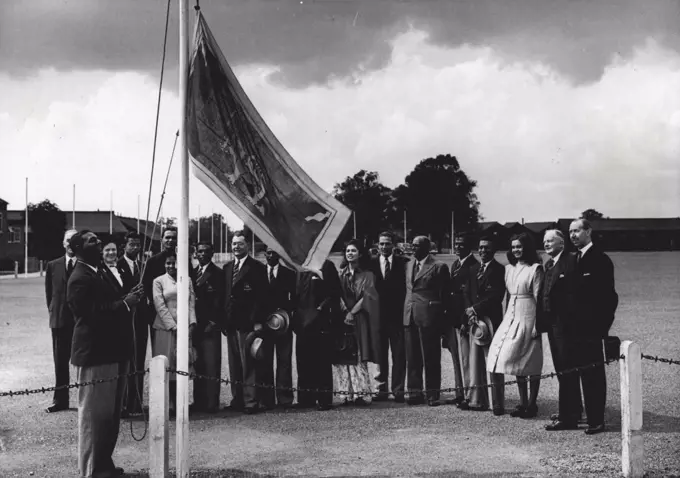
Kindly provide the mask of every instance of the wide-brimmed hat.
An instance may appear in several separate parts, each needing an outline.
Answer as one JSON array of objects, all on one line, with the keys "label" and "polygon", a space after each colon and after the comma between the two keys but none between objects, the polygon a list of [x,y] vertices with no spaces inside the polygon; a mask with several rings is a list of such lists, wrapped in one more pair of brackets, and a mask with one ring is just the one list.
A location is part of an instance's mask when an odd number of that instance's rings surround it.
[{"label": "wide-brimmed hat", "polygon": [[482,346],[486,346],[490,344],[494,333],[493,329],[493,325],[488,317],[484,316],[485,317],[479,317],[477,321],[472,324],[470,328],[470,334],[473,340],[477,345]]},{"label": "wide-brimmed hat", "polygon": [[259,331],[254,331],[249,333],[246,337],[246,349],[251,355],[255,360],[260,360],[264,358],[264,354],[263,339]]},{"label": "wide-brimmed hat", "polygon": [[287,311],[282,309],[278,309],[273,313],[268,316],[265,322],[265,327],[266,325],[268,331],[273,333],[277,335],[283,335],[289,330],[290,326],[290,317]]}]

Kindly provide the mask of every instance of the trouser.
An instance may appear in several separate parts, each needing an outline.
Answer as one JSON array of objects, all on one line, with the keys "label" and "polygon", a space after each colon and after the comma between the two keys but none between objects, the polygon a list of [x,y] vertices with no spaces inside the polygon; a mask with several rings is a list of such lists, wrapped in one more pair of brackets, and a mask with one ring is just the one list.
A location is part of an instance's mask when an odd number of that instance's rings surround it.
[{"label": "trouser", "polygon": [[504,409],[504,374],[500,374],[492,373],[490,378],[493,386],[491,388],[491,405],[489,402],[489,393],[486,365],[489,349],[489,345],[485,346],[480,346],[470,337],[469,343],[470,355],[470,386],[480,388],[470,388],[469,401],[470,405],[474,407],[487,408],[492,405],[494,409]]},{"label": "trouser", "polygon": [[[134,318],[134,346],[131,359],[130,367],[131,371],[144,371],[147,352],[147,343],[149,339],[149,324],[146,317],[139,312],[136,312]],[[144,375],[128,376],[126,397],[124,401],[124,407],[128,412],[137,413],[142,411],[144,388]]]},{"label": "trouser", "polygon": [[298,389],[313,389],[319,391],[307,392],[299,391],[297,399],[298,403],[304,406],[310,406],[315,404],[324,405],[331,405],[333,400],[333,375],[331,359],[331,342],[329,334],[316,331],[301,331],[296,333],[296,358],[298,377]]},{"label": "trouser", "polygon": [[456,398],[464,398],[469,401],[471,392],[470,390],[463,392],[462,387],[470,387],[470,337],[468,333],[463,334],[460,329],[452,327],[447,327],[445,335],[445,343],[452,357],[454,374],[454,387],[457,389],[455,393]]},{"label": "trouser", "polygon": [[[204,375],[210,377],[220,378],[221,374],[222,340],[222,335],[220,329],[216,329],[209,333],[194,334],[193,342],[197,355],[194,368],[197,375]],[[193,388],[194,405],[198,410],[215,411],[219,409],[220,401],[220,394],[221,382],[214,380],[195,378]]]},{"label": "trouser", "polygon": [[408,380],[407,382],[409,399],[417,399],[423,397],[423,368],[425,373],[426,399],[431,400],[438,400],[440,396],[441,380],[441,329],[435,326],[431,327],[421,327],[411,324],[405,328],[405,339]]},{"label": "trouser", "polygon": [[[55,371],[55,387],[64,386],[69,384],[70,378],[70,364],[71,348],[73,333],[73,326],[66,326],[68,327],[51,328],[54,367]],[[53,396],[53,405],[69,407],[69,389],[65,388],[60,390],[55,390]]]},{"label": "trouser", "polygon": [[[596,366],[570,373],[564,373],[560,382],[560,416],[571,417],[576,416],[578,406],[576,390],[579,386],[579,380],[583,390],[583,396],[588,425],[595,426],[604,424],[604,416],[606,400],[606,377],[604,363]],[[568,355],[566,368],[581,367],[595,363],[604,362],[603,343],[601,339],[574,337],[566,338]],[[561,392],[564,385],[565,391]]]},{"label": "trouser", "polygon": [[227,332],[228,352],[228,356],[232,396],[232,405],[237,407],[252,408],[258,406],[258,391],[256,387],[257,382],[256,363],[246,345],[246,338],[249,332],[243,331]]},{"label": "trouser", "polygon": [[405,385],[406,373],[406,354],[404,336],[404,326],[400,321],[388,323],[384,320],[381,330],[380,340],[381,344],[378,373],[376,377],[378,394],[386,396],[389,392],[387,384],[389,368],[389,352],[391,351],[392,362],[391,383],[391,388],[392,392],[396,398],[403,398]]},{"label": "trouser", "polygon": [[[292,388],[292,359],[293,337],[292,330],[286,333],[264,341],[264,346],[265,354],[262,365],[261,376],[262,383],[271,387],[276,385],[276,391],[272,388],[265,388],[260,391],[262,395],[261,401],[263,405],[270,408],[274,407],[277,402],[280,405],[289,405],[293,403],[294,395],[291,390],[284,390]],[[274,355],[276,358],[276,372],[274,375]]]},{"label": "trouser", "polygon": [[[560,420],[568,423],[577,422],[580,418],[583,411],[583,403],[580,382],[577,375],[576,377],[568,376],[558,375],[559,391],[558,390],[559,404],[558,416]],[[556,372],[561,372],[575,365],[568,365],[572,362],[570,358],[570,349],[574,346],[569,344],[569,340],[564,334],[560,325],[556,324],[548,332],[548,336],[554,368]]]},{"label": "trouser", "polygon": [[[116,380],[107,381],[93,385],[81,387],[78,392],[78,426],[79,430],[78,443],[79,467],[81,477],[95,477],[105,475],[111,472],[115,469],[112,457],[117,441],[120,425],[120,417],[125,386],[125,377],[120,377]],[[92,366],[76,367],[78,383],[101,379],[106,379],[127,374],[129,367],[128,362]]]}]

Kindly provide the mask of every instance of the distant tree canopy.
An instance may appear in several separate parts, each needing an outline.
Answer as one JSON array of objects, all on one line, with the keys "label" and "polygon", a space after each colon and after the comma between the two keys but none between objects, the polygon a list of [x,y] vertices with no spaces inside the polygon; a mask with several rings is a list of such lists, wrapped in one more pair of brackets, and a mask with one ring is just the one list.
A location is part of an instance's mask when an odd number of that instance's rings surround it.
[{"label": "distant tree canopy", "polygon": [[600,212],[594,209],[587,209],[581,213],[581,218],[586,219],[590,221],[593,220],[604,219],[604,215]]},{"label": "distant tree canopy", "polygon": [[66,226],[66,214],[54,203],[46,199],[41,202],[36,204],[32,203],[28,205],[28,222],[32,232],[29,244],[29,255],[37,258],[41,260],[51,260],[64,254],[63,243],[63,237]]}]

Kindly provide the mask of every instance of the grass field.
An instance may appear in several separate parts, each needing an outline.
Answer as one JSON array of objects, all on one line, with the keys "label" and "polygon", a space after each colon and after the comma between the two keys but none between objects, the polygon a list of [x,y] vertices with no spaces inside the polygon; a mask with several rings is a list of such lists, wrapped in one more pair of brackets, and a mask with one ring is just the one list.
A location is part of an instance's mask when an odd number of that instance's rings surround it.
[{"label": "grass field", "polygon": [[[617,364],[607,366],[608,386],[607,433],[587,438],[582,431],[547,433],[542,428],[557,407],[557,379],[544,380],[539,398],[539,417],[531,420],[494,416],[490,413],[463,412],[454,407],[409,407],[391,402],[375,404],[365,409],[340,407],[328,412],[304,411],[274,411],[252,416],[223,412],[213,416],[191,416],[191,462],[197,476],[617,476],[620,471],[620,403]],[[644,353],[680,360],[680,253],[613,253],[620,303],[612,333],[639,343]],[[68,477],[77,475],[76,410],[49,415],[43,411],[51,399],[51,393],[0,399],[0,476]],[[0,279],[0,392],[53,385],[51,343],[41,278],[27,279]],[[680,366],[643,361],[645,464],[650,476],[680,476]],[[134,476],[146,476],[142,471],[148,467],[148,440],[136,441],[144,431],[143,420],[125,420],[122,427],[114,460]],[[451,359],[447,351],[442,351],[443,387],[453,387]],[[507,387],[506,409],[512,409],[518,401],[515,385]],[[544,372],[553,371],[549,348],[544,338]],[[230,400],[229,389],[223,385],[221,400],[224,405]],[[227,377],[226,347],[222,375]],[[76,391],[71,391],[71,405],[76,405]],[[171,466],[174,462],[174,442],[171,443]],[[439,256],[443,262],[451,261],[449,256]]]}]

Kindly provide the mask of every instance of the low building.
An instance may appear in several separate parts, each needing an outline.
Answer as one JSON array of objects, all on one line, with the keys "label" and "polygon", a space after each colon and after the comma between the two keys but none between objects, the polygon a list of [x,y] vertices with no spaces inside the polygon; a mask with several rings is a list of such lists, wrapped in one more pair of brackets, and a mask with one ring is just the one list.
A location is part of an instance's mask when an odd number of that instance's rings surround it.
[{"label": "low building", "polygon": [[[593,242],[602,246],[605,250],[614,251],[669,251],[680,250],[680,218],[609,218],[590,221],[593,228]],[[568,235],[569,226],[574,219],[558,219],[558,228]]]}]

